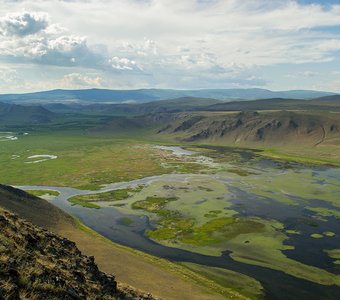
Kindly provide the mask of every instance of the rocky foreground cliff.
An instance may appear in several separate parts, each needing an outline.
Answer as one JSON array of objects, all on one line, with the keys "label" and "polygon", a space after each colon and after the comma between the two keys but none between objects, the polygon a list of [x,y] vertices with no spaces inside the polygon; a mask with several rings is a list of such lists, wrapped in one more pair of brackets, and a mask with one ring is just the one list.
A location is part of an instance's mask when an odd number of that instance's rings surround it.
[{"label": "rocky foreground cliff", "polygon": [[100,271],[94,261],[93,257],[83,255],[73,242],[32,224],[7,211],[0,209],[0,299],[124,299],[154,299],[151,295],[139,293],[129,287],[118,287],[114,277]]}]

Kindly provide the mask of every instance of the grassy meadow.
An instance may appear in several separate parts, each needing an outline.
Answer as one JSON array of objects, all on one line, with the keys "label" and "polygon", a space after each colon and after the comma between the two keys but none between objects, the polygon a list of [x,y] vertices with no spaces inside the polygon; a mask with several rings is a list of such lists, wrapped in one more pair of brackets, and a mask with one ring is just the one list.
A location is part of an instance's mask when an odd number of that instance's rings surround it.
[{"label": "grassy meadow", "polygon": [[[86,135],[82,135],[66,132],[53,132],[51,133],[34,133],[24,136],[20,136],[17,140],[0,142],[0,175],[3,184],[20,185],[43,185],[76,187],[82,189],[97,189],[102,185],[114,182],[127,181],[144,177],[171,172],[171,168],[161,168],[162,159],[149,143],[126,139],[99,138]],[[58,158],[38,163],[28,163],[28,157],[35,155],[54,155]]]}]

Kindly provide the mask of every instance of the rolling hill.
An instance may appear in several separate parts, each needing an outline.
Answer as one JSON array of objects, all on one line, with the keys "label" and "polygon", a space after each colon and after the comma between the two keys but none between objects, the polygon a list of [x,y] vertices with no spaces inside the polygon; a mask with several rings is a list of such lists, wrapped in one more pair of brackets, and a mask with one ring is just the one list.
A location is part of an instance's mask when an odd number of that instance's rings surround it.
[{"label": "rolling hill", "polygon": [[56,104],[50,103],[42,105],[47,109],[57,113],[74,113],[102,115],[142,115],[151,113],[174,112],[200,110],[204,110],[213,105],[222,102],[214,99],[205,98],[181,97],[181,98],[162,100],[143,103],[135,104],[62,104],[58,103]]},{"label": "rolling hill", "polygon": [[47,123],[51,121],[55,115],[54,113],[41,106],[25,106],[13,104],[3,103],[0,102],[0,125],[21,125],[40,124]]}]

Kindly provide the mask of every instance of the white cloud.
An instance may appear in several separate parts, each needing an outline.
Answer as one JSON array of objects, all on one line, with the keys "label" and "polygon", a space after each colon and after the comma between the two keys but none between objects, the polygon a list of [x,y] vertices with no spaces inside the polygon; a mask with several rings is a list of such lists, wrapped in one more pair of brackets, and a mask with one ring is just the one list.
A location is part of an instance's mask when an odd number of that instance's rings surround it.
[{"label": "white cloud", "polygon": [[45,29],[48,25],[48,14],[41,12],[29,12],[25,11],[21,13],[9,13],[4,17],[0,18],[0,33],[7,36],[11,36],[13,35],[20,36],[24,36],[37,33],[38,32]]},{"label": "white cloud", "polygon": [[73,73],[65,75],[64,76],[61,81],[61,85],[65,88],[70,88],[89,87],[100,87],[104,85],[105,81],[102,77],[97,74],[88,74]]},{"label": "white cloud", "polygon": [[135,61],[127,58],[120,58],[116,56],[110,59],[109,58],[109,63],[112,67],[113,69],[120,70],[132,70],[139,69]]},{"label": "white cloud", "polygon": [[0,59],[17,63],[31,63],[52,65],[61,66],[80,66],[97,68],[101,68],[105,59],[102,55],[93,51],[88,47],[86,37],[68,34],[64,36],[65,30],[56,30],[56,26],[50,30],[49,26],[46,31],[42,31],[36,34],[22,37],[12,37],[9,39],[0,39]]},{"label": "white cloud", "polygon": [[[0,22],[0,61],[42,65],[66,66],[72,68],[89,68],[96,72],[106,72],[108,77],[121,76],[117,83],[124,79],[128,85],[133,82],[136,87],[143,85],[194,87],[224,86],[230,84],[249,86],[261,86],[266,83],[258,70],[262,67],[272,66],[279,68],[281,64],[291,65],[313,63],[340,62],[340,30],[328,30],[329,26],[340,26],[340,5],[331,5],[326,8],[321,5],[301,5],[298,1],[266,0],[219,0],[209,1],[187,0],[152,0],[148,1],[130,0],[45,1],[41,0],[6,1],[0,0],[0,15],[3,15]],[[311,78],[317,75],[311,73],[299,74],[293,70],[285,73]]]},{"label": "white cloud", "polygon": [[[282,1],[278,0],[268,1],[261,0],[255,1],[238,1],[234,0],[224,1],[200,2],[192,0],[184,1],[169,0],[147,1],[126,1],[118,0],[108,1],[58,1],[40,1],[37,5],[53,14],[53,19],[69,28],[74,35],[88,36],[87,40],[89,45],[101,43],[106,44],[111,51],[110,56],[124,57],[135,61],[137,56],[155,56],[160,55],[163,59],[175,56],[181,57],[179,48],[190,50],[190,56],[196,56],[204,52],[214,53],[219,59],[219,64],[227,64],[231,62],[250,65],[266,65],[276,63],[289,63],[293,61],[299,63],[311,61],[323,61],[333,59],[332,52],[340,49],[340,36],[331,36],[321,31],[314,31],[314,28],[336,25],[340,25],[340,6],[334,6],[326,11],[319,5],[303,6],[294,1]],[[37,6],[28,1],[23,1],[25,5]],[[73,18],[65,18],[65,13],[71,14]],[[21,8],[23,4],[15,5]]]}]

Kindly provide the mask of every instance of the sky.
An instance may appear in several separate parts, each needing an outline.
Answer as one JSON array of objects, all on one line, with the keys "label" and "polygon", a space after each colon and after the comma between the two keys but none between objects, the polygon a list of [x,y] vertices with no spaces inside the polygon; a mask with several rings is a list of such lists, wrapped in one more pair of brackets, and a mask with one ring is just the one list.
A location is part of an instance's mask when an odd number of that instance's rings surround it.
[{"label": "sky", "polygon": [[67,89],[102,88],[118,89],[161,88],[194,89],[217,88],[261,88],[277,90],[307,89],[340,92],[340,1],[330,0],[172,0],[0,0],[0,93],[20,93],[63,88]]}]

